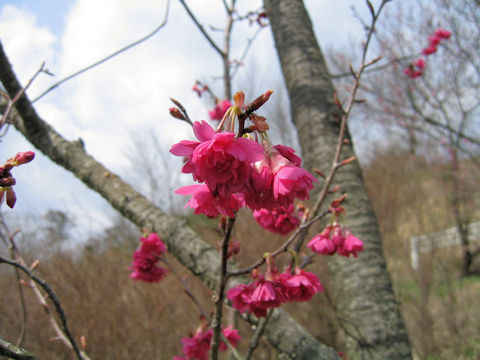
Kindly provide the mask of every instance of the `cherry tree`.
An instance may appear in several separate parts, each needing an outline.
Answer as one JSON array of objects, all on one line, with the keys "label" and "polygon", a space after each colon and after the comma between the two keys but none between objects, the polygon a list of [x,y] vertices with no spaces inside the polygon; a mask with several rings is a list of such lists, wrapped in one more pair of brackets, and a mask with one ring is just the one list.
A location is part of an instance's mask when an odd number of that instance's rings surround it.
[{"label": "cherry tree", "polygon": [[[184,358],[204,358],[209,351],[211,359],[217,359],[219,350],[229,347],[236,358],[240,358],[235,348],[240,336],[234,328],[221,326],[226,297],[240,313],[251,313],[258,317],[242,316],[258,328],[245,357],[250,359],[262,332],[283,357],[299,359],[339,359],[338,352],[318,342],[281,308],[282,303],[309,300],[324,287],[316,276],[304,269],[315,254],[329,255],[333,304],[346,337],[345,347],[352,358],[406,359],[411,357],[408,339],[393,291],[383,254],[378,226],[364,187],[360,168],[355,156],[347,124],[347,120],[355,103],[362,73],[378,61],[367,56],[367,51],[379,14],[388,1],[382,1],[376,9],[367,1],[371,16],[361,62],[357,69],[352,69],[352,88],[344,106],[337,98],[320,49],[313,34],[312,24],[301,0],[265,0],[265,10],[255,14],[259,23],[265,18],[269,20],[290,99],[292,119],[298,131],[303,160],[292,149],[281,144],[273,145],[268,138],[268,120],[260,115],[261,108],[273,94],[269,89],[258,97],[232,91],[229,35],[237,15],[234,1],[223,2],[228,19],[224,47],[219,47],[191,12],[185,1],[180,1],[209,43],[224,60],[224,97],[218,98],[210,116],[220,121],[215,129],[205,121],[194,123],[181,103],[175,99],[170,115],[191,125],[198,141],[184,140],[172,146],[171,153],[185,158],[184,171],[200,184],[179,188],[176,193],[192,196],[187,203],[197,213],[220,218],[222,241],[220,251],[209,245],[187,226],[184,219],[165,214],[147,199],[89,155],[77,143],[67,141],[38,115],[12,70],[4,50],[0,47],[0,78],[11,99],[15,99],[10,121],[30,142],[54,161],[73,173],[140,228],[144,228],[140,246],[134,254],[132,278],[150,282],[161,281],[169,267],[166,255],[171,254],[215,291],[213,316],[190,337],[183,339]],[[265,228],[283,233],[295,230],[281,247],[263,256],[248,268],[240,269],[228,259],[236,249],[229,245],[238,210],[245,206],[257,212],[256,218]],[[329,220],[307,244],[314,253],[301,263],[297,256],[306,239],[308,229],[321,219]],[[276,255],[292,253],[291,267],[280,273],[274,262]],[[300,207],[295,215],[294,199],[313,201],[311,208]],[[2,258],[2,262],[13,263],[25,272],[25,266]],[[209,88],[196,83],[196,90],[201,92]],[[80,359],[87,357],[72,345]],[[281,226],[274,226],[279,218]],[[167,267],[159,266],[162,261]]]}]

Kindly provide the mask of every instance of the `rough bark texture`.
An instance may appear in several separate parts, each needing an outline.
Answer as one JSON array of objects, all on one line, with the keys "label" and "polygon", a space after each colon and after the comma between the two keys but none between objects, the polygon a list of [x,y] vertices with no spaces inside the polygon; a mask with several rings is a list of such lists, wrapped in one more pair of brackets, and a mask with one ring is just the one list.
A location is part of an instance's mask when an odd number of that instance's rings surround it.
[{"label": "rough bark texture", "polygon": [[[56,163],[70,171],[88,186],[100,194],[118,211],[137,225],[158,233],[167,244],[169,252],[193,273],[201,278],[213,290],[216,286],[220,261],[218,251],[206,243],[192,230],[186,225],[185,220],[165,214],[118,176],[110,172],[101,164],[86,153],[80,143],[67,141],[37,115],[26,95],[22,95],[14,108],[18,114],[13,125],[38,149]],[[271,320],[265,330],[265,334],[273,346],[287,358],[304,360],[315,359],[339,359],[336,351],[319,343],[285,312],[278,308],[271,317]],[[0,43],[0,80],[12,99],[21,87],[11,67]]]},{"label": "rough bark texture", "polygon": [[[335,256],[329,258],[329,267],[334,301],[339,319],[346,332],[346,345],[350,359],[411,359],[410,347],[405,327],[395,299],[389,274],[387,270],[376,218],[364,187],[361,170],[358,163],[354,162],[342,168],[337,175],[335,181],[348,196],[346,203],[347,211],[344,222],[356,236],[364,241],[365,249],[356,259]],[[263,0],[270,21],[286,84],[290,97],[292,117],[298,132],[306,167],[310,169],[316,167],[326,172],[330,168],[334,153],[339,130],[337,108],[333,100],[334,89],[322,54],[314,36],[311,22],[301,0]],[[354,155],[352,144],[344,147],[341,158],[344,159]]]}]

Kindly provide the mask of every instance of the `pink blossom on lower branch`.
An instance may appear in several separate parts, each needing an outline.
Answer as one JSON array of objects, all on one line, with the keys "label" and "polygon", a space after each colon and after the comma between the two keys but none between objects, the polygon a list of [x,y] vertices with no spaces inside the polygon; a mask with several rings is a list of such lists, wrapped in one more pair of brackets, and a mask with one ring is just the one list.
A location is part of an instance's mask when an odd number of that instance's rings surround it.
[{"label": "pink blossom on lower branch", "polygon": [[312,251],[319,254],[328,255],[333,255],[336,251],[336,246],[330,237],[331,229],[332,231],[332,226],[328,225],[321,233],[315,235],[309,242],[307,245]]},{"label": "pink blossom on lower branch", "polygon": [[262,209],[253,211],[253,215],[256,221],[265,229],[271,232],[280,234],[285,235],[289,233],[295,229],[300,223],[300,219],[296,216],[294,207],[295,206],[291,205],[287,207],[283,207],[275,208],[272,210]]},{"label": "pink blossom on lower branch", "polygon": [[280,280],[286,289],[288,301],[295,301],[302,302],[310,300],[317,292],[325,290],[324,289],[318,278],[316,274],[306,271],[297,266],[293,275],[288,268],[284,273],[280,274]]},{"label": "pink blossom on lower branch", "polygon": [[312,251],[319,254],[330,255],[337,254],[348,257],[353,254],[356,258],[358,253],[363,250],[363,242],[354,236],[349,229],[343,228],[336,222],[332,225],[328,225],[321,233],[314,236],[310,241],[307,246],[311,248]]},{"label": "pink blossom on lower branch", "polygon": [[[176,356],[172,358],[175,360],[185,360],[183,359],[192,360],[207,360],[209,354],[213,333],[213,329],[207,329],[205,324],[197,328],[194,335],[190,337],[181,338],[183,344],[182,351],[186,357],[182,357]],[[230,325],[222,330],[224,336],[229,343],[234,347],[236,347],[241,338],[237,330]],[[221,340],[218,350],[223,351],[228,348],[226,344]]]},{"label": "pink blossom on lower branch", "polygon": [[151,283],[160,281],[168,272],[168,270],[157,265],[160,258],[166,251],[165,245],[156,233],[151,233],[146,237],[140,237],[141,244],[139,248],[134,252],[132,265],[130,269],[133,270],[129,277],[133,279]]}]

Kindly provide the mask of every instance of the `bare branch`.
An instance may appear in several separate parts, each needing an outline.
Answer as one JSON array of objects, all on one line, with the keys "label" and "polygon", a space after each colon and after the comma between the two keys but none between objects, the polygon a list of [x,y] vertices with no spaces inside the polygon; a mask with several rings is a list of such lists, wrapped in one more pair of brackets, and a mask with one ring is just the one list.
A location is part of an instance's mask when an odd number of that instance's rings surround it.
[{"label": "bare branch", "polygon": [[164,20],[151,32],[145,36],[131,43],[109,55],[95,62],[90,65],[75,72],[71,74],[57,82],[52,85],[34,99],[31,101],[34,103],[42,98],[50,92],[62,84],[90,70],[95,67],[104,63],[122,53],[138,45],[147,40],[153,36],[157,33],[166,25],[168,17],[170,4],[170,0],[167,0],[167,3]]},{"label": "bare branch", "polygon": [[209,43],[220,56],[223,57],[224,53],[220,48],[209,35],[188,6],[185,2],[184,0],[179,0],[180,2],[184,7],[190,17]]}]

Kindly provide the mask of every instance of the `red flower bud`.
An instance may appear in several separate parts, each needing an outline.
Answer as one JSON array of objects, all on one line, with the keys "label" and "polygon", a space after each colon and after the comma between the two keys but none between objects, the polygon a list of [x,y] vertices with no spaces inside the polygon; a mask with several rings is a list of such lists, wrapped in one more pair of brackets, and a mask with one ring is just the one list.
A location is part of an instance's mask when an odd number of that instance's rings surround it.
[{"label": "red flower bud", "polygon": [[32,151],[28,151],[24,152],[21,152],[17,153],[14,159],[15,163],[16,161],[16,166],[25,164],[33,160],[35,156],[35,153]]},{"label": "red flower bud", "polygon": [[8,188],[6,192],[6,201],[7,205],[11,208],[13,208],[16,202],[16,195],[13,189],[14,188]]},{"label": "red flower bud", "polygon": [[183,120],[185,120],[185,118],[184,116],[179,109],[175,107],[171,107],[169,110],[171,116],[178,119]]},{"label": "red flower bud", "polygon": [[16,184],[16,182],[15,178],[11,177],[8,177],[0,179],[0,187],[10,187]]}]

